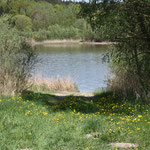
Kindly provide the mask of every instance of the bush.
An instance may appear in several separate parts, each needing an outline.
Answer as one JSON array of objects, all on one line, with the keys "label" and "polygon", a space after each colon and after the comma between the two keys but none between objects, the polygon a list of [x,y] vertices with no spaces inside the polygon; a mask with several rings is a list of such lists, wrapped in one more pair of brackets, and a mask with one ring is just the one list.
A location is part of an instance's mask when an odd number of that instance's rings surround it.
[{"label": "bush", "polygon": [[31,31],[33,26],[32,21],[32,19],[26,16],[22,15],[17,15],[13,17],[12,20],[14,23],[16,27],[19,31]]},{"label": "bush", "polygon": [[67,27],[67,28],[59,26],[60,25],[54,25],[52,26],[51,26],[48,28],[49,32],[48,38],[50,39],[54,39],[52,38],[57,39],[77,39],[81,37],[80,32],[80,30],[71,26],[72,27]]},{"label": "bush", "polygon": [[64,28],[66,27],[62,27],[58,25],[52,25],[54,26],[49,26],[47,31],[46,29],[45,31],[45,29],[33,32],[24,32],[23,35],[28,38],[32,38],[39,41],[46,40],[50,40],[61,39],[59,40],[66,39],[80,39],[82,37],[82,33],[81,30],[78,29],[72,26],[70,27]]},{"label": "bush", "polygon": [[32,49],[26,42],[23,38],[19,36],[16,29],[12,28],[7,24],[6,24],[1,20],[5,20],[0,18],[0,29],[1,27],[0,34],[0,81],[0,94],[10,94],[19,93],[26,89],[28,80],[27,80],[30,76],[31,69],[33,68],[36,61],[36,57],[32,50]]}]

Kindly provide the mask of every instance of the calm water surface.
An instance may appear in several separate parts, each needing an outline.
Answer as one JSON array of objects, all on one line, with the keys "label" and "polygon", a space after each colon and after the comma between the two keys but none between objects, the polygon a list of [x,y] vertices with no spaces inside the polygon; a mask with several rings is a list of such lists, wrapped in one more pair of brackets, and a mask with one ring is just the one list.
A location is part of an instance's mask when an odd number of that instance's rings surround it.
[{"label": "calm water surface", "polygon": [[34,75],[36,75],[40,76],[44,78],[51,78],[59,76],[62,77],[71,77],[76,84],[77,84],[78,88],[81,92],[90,92],[94,91],[98,88],[105,88],[107,85],[106,80],[109,73],[109,69],[108,64],[103,62],[102,59],[108,48],[107,46],[98,46],[85,45],[87,46],[81,45],[55,45],[51,46],[46,45],[44,46],[39,46],[37,47],[37,51],[38,55],[41,60],[42,61],[38,64],[37,64],[34,70]]}]

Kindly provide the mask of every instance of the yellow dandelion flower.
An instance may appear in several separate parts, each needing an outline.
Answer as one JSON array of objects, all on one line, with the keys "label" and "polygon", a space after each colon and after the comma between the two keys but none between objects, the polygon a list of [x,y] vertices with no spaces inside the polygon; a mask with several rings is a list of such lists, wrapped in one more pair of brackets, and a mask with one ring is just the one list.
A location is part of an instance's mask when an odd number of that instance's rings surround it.
[{"label": "yellow dandelion flower", "polygon": [[29,115],[31,111],[30,110],[26,112],[25,115],[25,116]]},{"label": "yellow dandelion flower", "polygon": [[138,115],[139,118],[143,117],[141,116],[143,115]]},{"label": "yellow dandelion flower", "polygon": [[27,134],[32,135],[31,131],[30,133]]},{"label": "yellow dandelion flower", "polygon": [[139,128],[135,128],[139,131],[141,129]]},{"label": "yellow dandelion flower", "polygon": [[49,114],[47,112],[43,112],[44,117],[45,116]]},{"label": "yellow dandelion flower", "polygon": [[112,131],[112,129],[109,129],[109,133],[113,132]]},{"label": "yellow dandelion flower", "polygon": [[133,133],[131,132],[131,131],[127,133],[129,134]]}]

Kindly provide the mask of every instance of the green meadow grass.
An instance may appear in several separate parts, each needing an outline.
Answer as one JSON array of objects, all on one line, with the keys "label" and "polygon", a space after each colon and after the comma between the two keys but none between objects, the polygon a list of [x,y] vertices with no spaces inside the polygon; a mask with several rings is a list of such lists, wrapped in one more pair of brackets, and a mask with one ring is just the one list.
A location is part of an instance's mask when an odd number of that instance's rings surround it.
[{"label": "green meadow grass", "polygon": [[[111,147],[110,143],[120,142],[135,143],[140,147],[132,149],[141,150],[150,150],[150,107],[148,104],[132,103],[128,101],[122,101],[121,97],[117,97],[110,94],[103,94],[92,98],[76,97],[71,96],[69,97],[58,97],[47,94],[32,93],[28,95],[23,95],[12,97],[0,96],[0,150],[18,150],[27,148],[34,150],[116,150],[120,148]],[[91,137],[87,137],[90,133]]]}]

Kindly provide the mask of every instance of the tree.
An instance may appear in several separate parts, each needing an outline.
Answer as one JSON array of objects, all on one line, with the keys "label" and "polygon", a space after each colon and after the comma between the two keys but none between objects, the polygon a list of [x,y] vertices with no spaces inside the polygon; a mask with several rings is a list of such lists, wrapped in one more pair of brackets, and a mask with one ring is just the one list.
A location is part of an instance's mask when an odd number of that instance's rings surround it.
[{"label": "tree", "polygon": [[45,28],[46,30],[49,26],[54,24],[55,16],[54,8],[53,8],[52,4],[51,4],[47,2],[39,2],[35,4],[28,7],[27,10],[26,15],[30,17],[32,19],[33,25],[35,30],[43,29]]},{"label": "tree", "polygon": [[[137,88],[134,83],[133,86],[127,86],[125,90],[134,90],[135,93],[141,97],[147,96],[150,90],[150,60],[150,19],[150,10],[149,12],[150,4],[149,0],[140,1],[142,0],[126,0],[122,1],[110,0],[97,1],[95,0],[89,4],[85,3],[81,5],[82,9],[81,13],[92,25],[93,29],[98,30],[102,37],[108,40],[116,42],[114,50],[112,52],[111,62],[113,65],[113,69],[119,77],[120,81],[122,77],[125,76],[125,83],[129,83],[126,85],[130,85],[134,81],[139,87]],[[132,77],[129,81],[127,77]]]},{"label": "tree", "polygon": [[19,31],[32,31],[33,24],[32,23],[32,19],[26,16],[22,15],[17,15],[12,18],[12,23],[13,21],[16,27]]},{"label": "tree", "polygon": [[77,5],[73,4],[68,4],[70,5],[66,6],[59,5],[59,8],[57,4],[55,7],[56,13],[55,17],[56,15],[55,19],[55,23],[66,27],[66,26],[70,26],[74,24],[77,18],[77,14],[78,14],[80,10],[80,6],[76,4]]},{"label": "tree", "polygon": [[8,2],[7,3],[9,9],[9,13],[12,15],[15,15],[20,14],[25,15],[26,13],[27,7],[35,4],[34,0],[12,0]]}]

